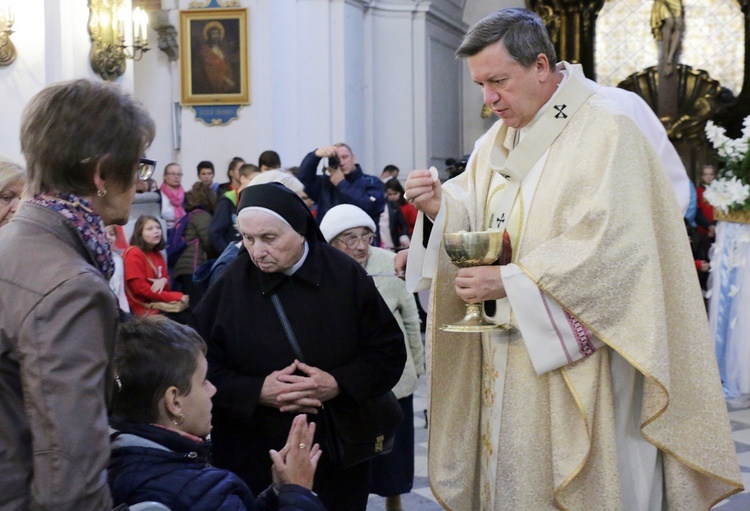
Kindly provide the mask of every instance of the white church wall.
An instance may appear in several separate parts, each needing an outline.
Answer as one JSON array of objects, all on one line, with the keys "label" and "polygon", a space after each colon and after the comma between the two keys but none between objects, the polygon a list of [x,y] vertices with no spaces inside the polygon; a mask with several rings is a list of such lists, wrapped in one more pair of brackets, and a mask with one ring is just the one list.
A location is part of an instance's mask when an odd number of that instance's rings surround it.
[{"label": "white church wall", "polygon": [[417,40],[424,38],[424,21],[415,24],[412,9],[397,10],[392,6],[375,5],[369,9],[366,18],[367,68],[365,72],[366,85],[366,142],[360,151],[361,159],[368,162],[369,172],[379,175],[385,165],[393,164],[406,171],[416,166],[415,142],[417,138],[415,118],[415,109],[419,108],[421,98],[415,97],[419,89],[417,78],[420,68],[424,67],[417,54],[422,48],[415,48]]},{"label": "white church wall", "polygon": [[[183,166],[186,188],[196,180],[195,165],[205,158],[216,164],[217,180],[225,181],[227,162],[235,155],[254,163],[265,148],[279,151],[284,167],[298,165],[304,155],[314,148],[343,140],[351,144],[364,170],[377,175],[386,163],[394,163],[407,171],[436,163],[470,149],[474,141],[493,121],[480,120],[481,93],[469,78],[465,64],[457,63],[451,55],[467,26],[501,6],[494,0],[436,0],[432,2],[337,0],[241,0],[241,6],[248,8],[251,104],[240,108],[238,119],[223,127],[210,127],[195,119],[192,109],[179,107],[176,118],[181,126],[180,150],[174,149],[174,104],[180,100],[179,62],[170,62],[157,47],[156,30],[148,28],[152,48],[139,63],[128,60],[126,74],[117,81],[145,103],[157,123],[157,137],[147,154],[159,162],[156,178],[160,183],[164,164],[175,160]],[[22,108],[45,85],[60,80],[84,77],[98,79],[89,65],[88,8],[78,0],[17,0],[14,41],[19,54],[12,66],[0,68],[0,101],[6,122],[0,124],[0,153],[21,161],[18,133]],[[187,9],[191,0],[162,0],[162,8],[168,11],[171,24],[179,28],[179,9]],[[506,0],[500,4],[520,4]]]},{"label": "white church wall", "polygon": [[[0,125],[0,155],[23,164],[19,136],[22,111],[31,98],[48,84],[79,78],[97,79],[89,63],[90,41],[87,27],[89,13],[86,2],[75,0],[16,0],[11,3],[15,16],[12,39],[17,53],[15,61],[8,66],[0,67],[0,106],[3,121]],[[126,73],[116,81],[127,90],[133,90],[132,64],[129,63]],[[124,2],[129,9],[130,1]]]},{"label": "white church wall", "polygon": [[366,123],[367,135],[366,160],[372,163],[376,174],[387,164],[396,164],[406,173],[415,168],[424,168],[434,163],[442,169],[445,153],[451,153],[460,147],[460,68],[452,56],[465,27],[460,22],[460,9],[452,2],[413,2],[386,0],[369,4],[366,16],[367,67],[366,72]]},{"label": "white church wall", "polygon": [[[472,151],[475,141],[482,136],[497,119],[494,115],[487,119],[481,119],[481,113],[483,102],[481,88],[473,83],[465,60],[461,63],[463,90],[462,94],[463,102],[463,153],[468,154]],[[467,0],[463,15],[463,21],[470,27],[491,13],[506,7],[525,7],[525,2],[521,0]]]},{"label": "white church wall", "polygon": [[[445,159],[460,157],[463,137],[462,128],[463,123],[460,98],[462,89],[461,77],[462,67],[453,55],[459,45],[463,34],[446,28],[439,19],[428,24],[427,37],[427,71],[426,75],[427,109],[425,118],[427,129],[427,166],[436,166],[441,172],[445,167]],[[442,178],[448,177],[441,173]]]},{"label": "white church wall", "polygon": [[[227,164],[236,155],[254,164],[262,150],[273,149],[279,153],[284,167],[297,166],[306,153],[318,147],[344,140],[356,147],[364,146],[362,4],[353,0],[281,0],[267,1],[247,0],[239,3],[248,10],[250,83],[251,103],[241,108],[237,119],[224,126],[208,126],[197,120],[191,107],[178,107],[178,116],[181,126],[181,146],[179,151],[173,149],[173,104],[180,101],[180,62],[169,63],[162,52],[153,51],[137,64],[136,94],[148,107],[157,122],[157,137],[148,154],[159,161],[156,179],[161,182],[164,164],[173,160],[183,165],[183,184],[186,188],[196,181],[195,168],[200,160],[210,160],[216,165],[216,180],[225,181]],[[168,10],[171,23],[179,28],[179,8],[188,9],[191,0],[179,0],[179,5],[171,1],[162,1],[162,7]]]}]

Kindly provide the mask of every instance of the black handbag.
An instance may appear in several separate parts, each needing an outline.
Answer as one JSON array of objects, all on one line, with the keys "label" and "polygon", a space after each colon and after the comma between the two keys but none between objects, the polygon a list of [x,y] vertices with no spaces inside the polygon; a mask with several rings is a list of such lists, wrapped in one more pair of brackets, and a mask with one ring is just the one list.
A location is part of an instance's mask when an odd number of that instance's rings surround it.
[{"label": "black handbag", "polygon": [[[355,401],[351,399],[337,398],[324,404],[321,411],[325,424],[321,430],[323,451],[327,453],[335,466],[344,469],[366,461],[376,456],[389,453],[393,447],[396,428],[405,417],[401,407],[392,391],[379,397],[362,401]],[[303,354],[277,295],[273,294],[271,298],[293,350],[300,361],[304,362]]]}]

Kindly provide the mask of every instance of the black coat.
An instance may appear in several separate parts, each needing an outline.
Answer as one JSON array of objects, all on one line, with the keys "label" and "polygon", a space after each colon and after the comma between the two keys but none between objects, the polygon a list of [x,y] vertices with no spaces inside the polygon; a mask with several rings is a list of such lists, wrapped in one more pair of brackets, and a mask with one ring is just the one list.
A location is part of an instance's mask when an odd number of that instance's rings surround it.
[{"label": "black coat", "polygon": [[[291,364],[295,357],[270,298],[272,291],[277,293],[308,364],[328,372],[336,378],[341,391],[336,400],[362,400],[384,394],[396,384],[404,368],[406,354],[401,330],[370,278],[353,259],[323,242],[312,241],[306,261],[294,275],[288,277],[281,273],[263,273],[254,266],[244,250],[211,287],[193,314],[193,324],[208,343],[209,378],[218,390],[214,397],[213,420],[214,462],[235,472],[248,482],[254,491],[267,485],[270,480],[269,450],[283,447],[294,416],[259,404],[259,395],[266,376]],[[318,468],[315,487],[326,506],[333,509],[319,485],[326,486],[341,475],[327,469],[325,459]],[[318,442],[323,425],[319,424],[316,438]],[[341,492],[352,492],[343,486]]]},{"label": "black coat", "polygon": [[264,491],[256,499],[243,481],[233,473],[206,465],[210,445],[198,442],[166,429],[146,424],[133,423],[113,418],[112,423],[116,431],[113,435],[113,446],[108,477],[115,505],[152,501],[164,504],[172,511],[268,511],[272,510],[293,511],[326,511],[321,502],[308,489],[295,485],[283,485],[277,496],[271,488]]}]

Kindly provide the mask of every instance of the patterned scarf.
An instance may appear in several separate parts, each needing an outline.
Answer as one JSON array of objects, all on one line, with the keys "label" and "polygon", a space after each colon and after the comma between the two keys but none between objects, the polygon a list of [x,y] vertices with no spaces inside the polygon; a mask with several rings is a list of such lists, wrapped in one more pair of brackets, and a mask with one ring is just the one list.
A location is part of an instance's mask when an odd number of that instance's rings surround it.
[{"label": "patterned scarf", "polygon": [[160,188],[162,193],[167,197],[174,209],[175,215],[175,222],[179,221],[186,213],[183,207],[185,196],[185,192],[182,186],[177,189],[172,188],[165,183],[163,183]]},{"label": "patterned scarf", "polygon": [[107,237],[103,220],[91,207],[89,203],[78,195],[72,193],[68,194],[59,193],[54,195],[41,193],[35,195],[29,202],[61,214],[72,228],[79,234],[85,245],[93,257],[96,265],[108,281],[115,271],[112,253]]}]

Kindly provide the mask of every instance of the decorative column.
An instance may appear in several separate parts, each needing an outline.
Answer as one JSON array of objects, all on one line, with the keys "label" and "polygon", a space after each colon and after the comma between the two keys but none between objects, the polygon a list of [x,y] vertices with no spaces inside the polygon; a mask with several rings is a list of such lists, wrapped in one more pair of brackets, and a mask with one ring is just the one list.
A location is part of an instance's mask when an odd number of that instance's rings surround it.
[{"label": "decorative column", "polygon": [[603,5],[605,0],[527,0],[527,6],[541,17],[547,27],[557,52],[558,60],[565,60],[572,63],[580,63],[587,77],[595,80],[594,44],[597,16]]}]

